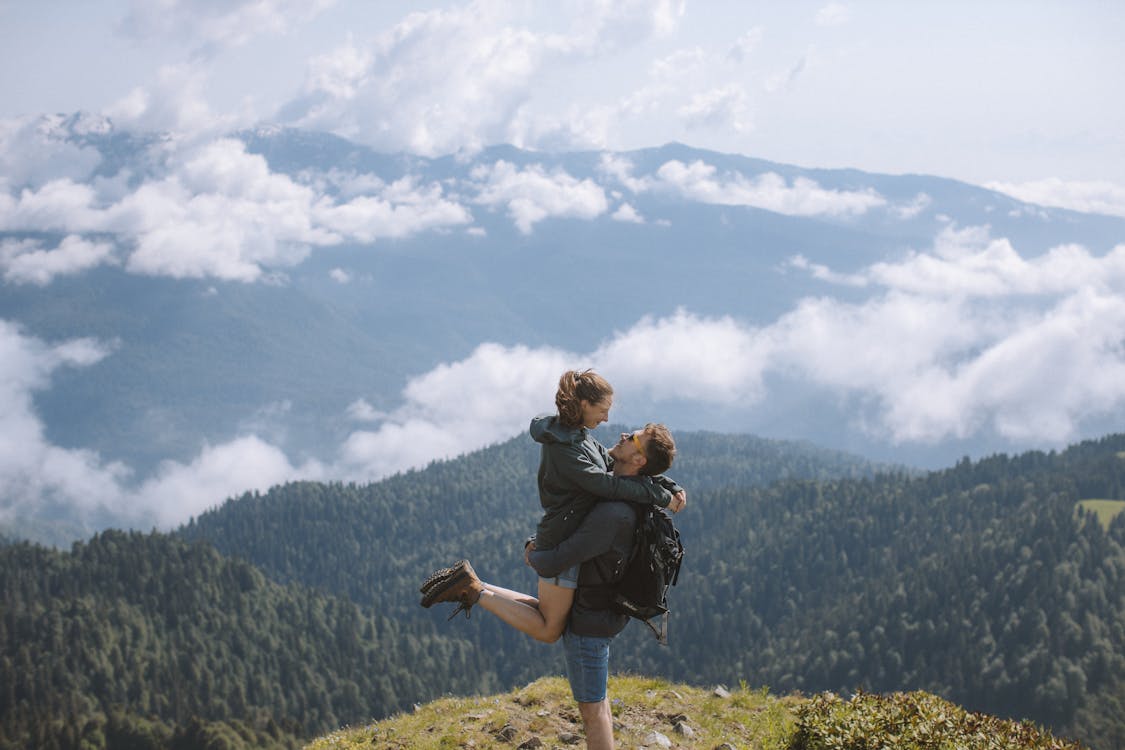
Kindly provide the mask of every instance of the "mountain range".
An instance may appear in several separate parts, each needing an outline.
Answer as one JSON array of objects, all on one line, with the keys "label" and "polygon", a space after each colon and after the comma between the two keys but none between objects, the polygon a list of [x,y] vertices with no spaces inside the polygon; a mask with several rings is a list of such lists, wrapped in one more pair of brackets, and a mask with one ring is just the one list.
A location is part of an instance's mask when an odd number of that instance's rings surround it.
[{"label": "mountain range", "polygon": [[[554,381],[564,367],[597,366],[619,385],[618,420],[801,440],[883,461],[932,468],[960,458],[1105,434],[1120,423],[1122,401],[1107,377],[1092,384],[1080,373],[1116,364],[1112,321],[1083,279],[1064,289],[1051,286],[1062,261],[1106,281],[1113,304],[1125,219],[1024,204],[997,192],[939,177],[803,168],[673,144],[631,152],[544,153],[499,146],[437,158],[380,153],[331,134],[264,127],[185,144],[158,134],[121,132],[105,119],[78,113],[28,123],[28,139],[60,158],[40,158],[34,171],[10,169],[0,213],[0,330],[6,346],[36,363],[6,375],[14,417],[0,426],[14,445],[35,447],[0,476],[6,525],[45,540],[59,527],[62,543],[104,526],[173,526],[237,493],[295,479],[366,481],[507,439],[520,432],[533,412],[550,410]],[[1004,277],[1006,269],[1038,279],[1023,286]],[[70,480],[61,463],[97,479]],[[72,488],[80,484],[102,488],[83,499]],[[1060,343],[1049,332],[1075,331]],[[74,356],[75,341],[94,351]]]}]

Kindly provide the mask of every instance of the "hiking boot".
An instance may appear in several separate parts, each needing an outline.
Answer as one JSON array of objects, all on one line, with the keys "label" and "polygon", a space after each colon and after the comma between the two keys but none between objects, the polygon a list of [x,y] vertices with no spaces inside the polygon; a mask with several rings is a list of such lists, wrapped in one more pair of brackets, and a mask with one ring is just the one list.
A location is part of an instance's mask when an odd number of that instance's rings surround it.
[{"label": "hiking boot", "polygon": [[459,561],[452,566],[438,569],[431,573],[423,583],[419,589],[422,594],[427,594],[437,582],[451,575],[464,566],[471,570],[471,566],[468,561],[463,559]]},{"label": "hiking boot", "polygon": [[479,599],[483,586],[472,567],[466,559],[451,568],[449,573],[441,575],[445,571],[436,571],[423,585],[426,590],[421,601],[421,606],[428,608],[435,603],[444,602],[457,602],[459,605],[449,619],[463,610],[468,618],[470,609]]}]

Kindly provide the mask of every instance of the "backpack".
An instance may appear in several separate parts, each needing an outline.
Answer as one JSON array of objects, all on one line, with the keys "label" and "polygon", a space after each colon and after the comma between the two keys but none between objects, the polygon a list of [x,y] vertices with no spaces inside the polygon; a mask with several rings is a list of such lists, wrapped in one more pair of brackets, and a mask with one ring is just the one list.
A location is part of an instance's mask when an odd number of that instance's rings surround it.
[{"label": "backpack", "polygon": [[[669,587],[676,585],[684,551],[678,530],[674,527],[671,517],[655,506],[649,505],[637,511],[637,520],[631,555],[625,564],[622,576],[614,586],[613,611],[641,620],[652,630],[659,643],[667,645],[667,621],[668,617],[667,596]],[[653,626],[652,619],[660,617],[660,627]]]}]

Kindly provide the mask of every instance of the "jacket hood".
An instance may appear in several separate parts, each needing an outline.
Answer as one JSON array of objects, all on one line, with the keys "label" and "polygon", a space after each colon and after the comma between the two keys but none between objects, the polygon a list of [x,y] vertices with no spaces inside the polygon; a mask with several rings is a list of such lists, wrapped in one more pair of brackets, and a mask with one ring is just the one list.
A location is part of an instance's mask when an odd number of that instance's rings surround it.
[{"label": "jacket hood", "polygon": [[586,438],[586,430],[583,426],[572,428],[562,425],[555,414],[545,414],[534,417],[531,421],[529,431],[533,440],[539,443],[571,443],[580,442]]}]

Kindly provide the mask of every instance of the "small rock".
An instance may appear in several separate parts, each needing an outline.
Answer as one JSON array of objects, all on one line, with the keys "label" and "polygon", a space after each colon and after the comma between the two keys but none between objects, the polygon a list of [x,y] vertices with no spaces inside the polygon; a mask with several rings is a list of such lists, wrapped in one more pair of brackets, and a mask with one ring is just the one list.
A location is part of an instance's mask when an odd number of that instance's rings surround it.
[{"label": "small rock", "polygon": [[674,729],[677,733],[686,738],[693,738],[695,734],[694,730],[685,722],[678,722],[674,724]]},{"label": "small rock", "polygon": [[646,735],[642,743],[645,747],[656,747],[668,749],[672,747],[672,742],[668,737],[658,731],[653,731]]},{"label": "small rock", "polygon": [[537,737],[533,737],[518,746],[517,750],[535,750],[544,746],[543,742]]},{"label": "small rock", "polygon": [[539,717],[545,717],[550,715],[552,713],[548,710],[546,709],[542,709],[538,711],[537,710],[536,715]]},{"label": "small rock", "polygon": [[737,750],[734,746],[729,743],[724,742],[717,746],[712,750]]},{"label": "small rock", "polygon": [[577,734],[567,732],[563,732],[558,735],[558,739],[565,744],[575,745],[581,742],[582,738]]},{"label": "small rock", "polygon": [[510,742],[514,740],[517,734],[517,730],[510,724],[505,724],[494,737],[499,741],[504,742]]},{"label": "small rock", "polygon": [[719,684],[715,689],[713,693],[716,697],[727,699],[731,696],[730,692],[723,686]]},{"label": "small rock", "polygon": [[668,722],[674,725],[683,722],[687,721],[688,717],[684,714],[680,713],[681,714],[674,714],[667,717]]}]

